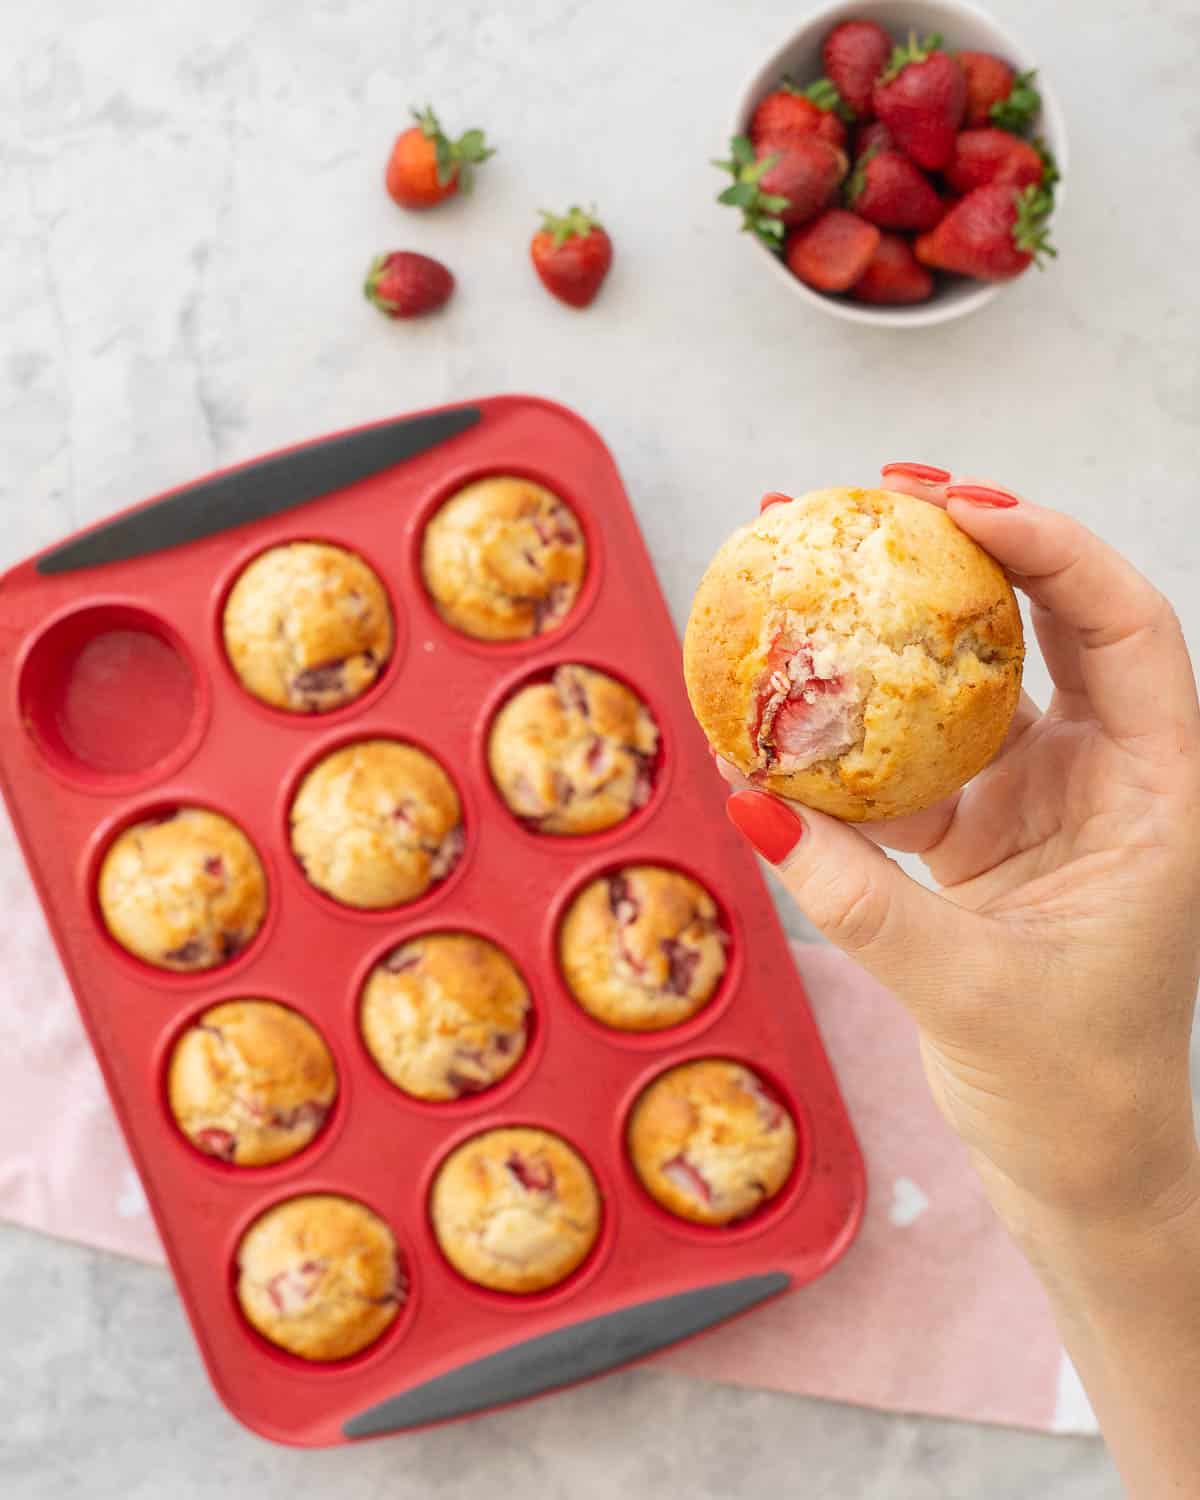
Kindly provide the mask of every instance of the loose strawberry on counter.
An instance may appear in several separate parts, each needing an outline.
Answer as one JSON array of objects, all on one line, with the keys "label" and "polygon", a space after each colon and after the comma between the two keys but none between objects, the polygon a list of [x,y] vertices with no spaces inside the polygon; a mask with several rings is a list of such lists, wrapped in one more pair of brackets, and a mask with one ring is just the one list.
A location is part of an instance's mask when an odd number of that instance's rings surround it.
[{"label": "loose strawberry on counter", "polygon": [[364,286],[364,296],[391,319],[414,318],[436,310],[448,301],[455,287],[455,280],[451,272],[437,260],[415,252],[402,251],[381,254],[371,262]]},{"label": "loose strawberry on counter", "polygon": [[874,113],[873,96],[874,85],[892,57],[894,43],[888,33],[874,22],[850,20],[835,27],[826,39],[822,51],[822,60],[825,74],[835,87],[843,101],[860,121],[871,119]]},{"label": "loose strawberry on counter", "polygon": [[530,255],[535,270],[544,287],[559,300],[574,308],[584,308],[594,300],[610,268],[614,256],[611,238],[596,219],[594,209],[590,214],[573,205],[565,216],[543,213],[543,225],[530,242]]},{"label": "loose strawberry on counter", "polygon": [[831,209],[811,224],[792,232],[786,243],[785,258],[790,269],[800,280],[820,291],[835,293],[848,291],[866,272],[880,244],[880,230],[854,213],[840,209]]},{"label": "loose strawberry on counter", "polygon": [[992,125],[1018,133],[1028,130],[1041,109],[1041,98],[1034,84],[1036,69],[1019,75],[1007,62],[991,54],[974,51],[963,51],[955,54],[967,82],[967,107],[965,122],[968,128]]},{"label": "loose strawberry on counter", "polygon": [[828,80],[822,79],[804,91],[785,80],[758,105],[751,120],[748,136],[756,149],[763,146],[781,147],[801,136],[817,134],[839,149],[846,145],[847,131],[838,111],[843,108],[836,89]]},{"label": "loose strawberry on counter", "polygon": [[943,216],[945,209],[941,198],[927,177],[901,152],[873,146],[859,161],[847,184],[846,193],[847,205],[862,217],[882,229],[922,231],[931,229]]},{"label": "loose strawberry on counter", "polygon": [[898,146],[920,166],[930,171],[940,171],[953,156],[955,138],[965,115],[967,97],[966,80],[959,63],[941,48],[942,38],[935,34],[919,44],[914,33],[905,46],[897,47],[873,90],[874,113],[888,126]]},{"label": "loose strawberry on counter", "polygon": [[1009,186],[991,186],[974,190],[961,200],[932,231],[916,240],[914,249],[918,260],[927,267],[989,281],[1006,281],[1021,274],[1043,255],[1057,255],[1048,238],[1047,220],[1052,201],[1044,189],[1032,186],[1018,192]]},{"label": "loose strawberry on counter", "polygon": [[957,137],[953,156],[945,170],[945,180],[955,193],[965,194],[977,188],[992,185],[1008,185],[1018,188],[1042,185],[1047,169],[1047,160],[1035,145],[1005,131],[993,128],[964,131]]},{"label": "loose strawberry on counter", "polygon": [[410,209],[424,209],[437,204],[460,190],[465,193],[470,190],[473,167],[491,157],[495,152],[486,145],[483,132],[477,129],[468,130],[455,142],[445,135],[433,110],[428,107],[423,111],[412,111],[417,124],[402,132],[395,141],[386,171],[386,189],[396,203]]},{"label": "loose strawberry on counter", "polygon": [[794,138],[780,147],[765,144],[756,149],[746,135],[732,138],[730,160],[714,163],[732,175],[735,181],[719,195],[718,202],[741,209],[744,229],[755,234],[772,249],[780,248],[787,228],[808,222],[832,202],[849,167],[846,155],[821,137],[811,133]]},{"label": "loose strawberry on counter", "polygon": [[875,305],[910,305],[928,301],[934,290],[934,276],[917,259],[909,241],[899,234],[885,233],[863,276],[852,286],[851,295],[856,300]]}]

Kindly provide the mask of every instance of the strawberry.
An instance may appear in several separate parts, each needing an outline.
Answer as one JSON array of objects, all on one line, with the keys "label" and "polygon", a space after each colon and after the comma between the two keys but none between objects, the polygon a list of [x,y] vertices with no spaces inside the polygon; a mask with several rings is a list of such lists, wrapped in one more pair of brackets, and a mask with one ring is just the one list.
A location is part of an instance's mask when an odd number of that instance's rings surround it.
[{"label": "strawberry", "polygon": [[837,89],[843,101],[860,121],[870,119],[874,113],[872,93],[875,82],[888,63],[893,51],[893,40],[882,27],[871,21],[847,21],[834,28],[824,42],[822,54],[824,72]]},{"label": "strawberry", "polygon": [[896,150],[882,149],[876,146],[871,148],[859,161],[847,185],[846,204],[865,219],[883,229],[924,231],[932,228],[944,214],[943,204],[932,184],[907,156]]},{"label": "strawberry", "polygon": [[856,162],[874,148],[891,150],[895,148],[895,142],[888,127],[879,121],[872,121],[859,129],[856,135],[854,146],[854,158]]},{"label": "strawberry", "polygon": [[930,272],[918,261],[909,242],[900,235],[885,233],[866,271],[852,289],[852,295],[857,300],[876,305],[900,305],[917,303],[927,300],[934,291],[934,279]]},{"label": "strawberry", "polygon": [[1025,132],[1040,111],[1041,99],[1034,84],[1036,71],[1032,70],[1018,76],[1010,65],[991,54],[967,51],[955,54],[966,78],[968,103],[965,120],[968,129],[994,124],[1017,133]]},{"label": "strawberry", "polygon": [[756,151],[748,137],[738,136],[731,141],[731,160],[714,163],[734,176],[734,183],[719,195],[718,202],[742,209],[744,230],[750,230],[772,249],[780,248],[786,227],[809,221],[831,202],[847,172],[848,164],[845,154],[817,135],[809,134],[792,138],[782,149],[764,145]]},{"label": "strawberry", "polygon": [[918,260],[926,266],[989,281],[1004,281],[1020,275],[1044,254],[1054,256],[1056,252],[1048,241],[1047,219],[1053,202],[1046,190],[1032,186],[1022,190],[995,185],[976,189],[961,200],[931,232],[917,238],[914,249]]},{"label": "strawberry", "polygon": [[561,301],[575,308],[587,307],[594,299],[611,266],[613,255],[612,241],[595,216],[573,205],[564,217],[543,213],[543,227],[533,237],[530,248],[532,263],[539,278],[548,291]]},{"label": "strawberry", "polygon": [[953,157],[945,170],[945,180],[956,193],[965,194],[976,188],[996,184],[1020,188],[1042,185],[1046,169],[1043,157],[1033,145],[1008,132],[993,128],[963,131],[957,138]]},{"label": "strawberry", "polygon": [[846,144],[847,131],[837,111],[842,107],[836,89],[825,79],[802,91],[785,79],[778,88],[764,98],[757,107],[750,122],[749,135],[754,147],[769,145],[778,149],[801,135],[817,134],[839,149]]},{"label": "strawberry", "polygon": [[464,194],[470,190],[472,167],[493,155],[494,151],[486,146],[483,133],[477,129],[468,131],[455,142],[446,137],[432,109],[427,107],[425,111],[412,111],[417,124],[403,132],[395,141],[386,171],[386,188],[393,200],[403,207],[417,209],[433,206],[461,189]]},{"label": "strawberry", "polygon": [[795,231],[788,238],[784,257],[789,268],[801,281],[824,292],[843,292],[849,290],[865,273],[880,244],[880,231],[856,214],[842,209],[830,209],[813,223]]},{"label": "strawberry", "polygon": [[371,263],[364,286],[364,295],[389,318],[402,319],[417,317],[440,308],[448,301],[454,289],[455,280],[451,272],[437,260],[414,252],[402,251],[378,255]]},{"label": "strawberry", "polygon": [[898,146],[929,172],[943,169],[953,156],[955,137],[962,122],[966,106],[966,81],[961,68],[951,56],[940,49],[942,37],[934,35],[919,44],[914,33],[905,47],[897,47],[874,89],[873,101],[876,114],[890,129]]}]

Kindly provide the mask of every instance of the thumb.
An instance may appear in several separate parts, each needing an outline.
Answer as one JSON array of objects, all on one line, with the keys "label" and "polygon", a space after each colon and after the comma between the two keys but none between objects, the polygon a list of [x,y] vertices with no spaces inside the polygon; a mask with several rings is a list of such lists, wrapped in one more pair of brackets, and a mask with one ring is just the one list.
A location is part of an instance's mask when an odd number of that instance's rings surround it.
[{"label": "thumb", "polygon": [[919,1024],[937,1030],[947,1007],[971,985],[971,971],[981,966],[986,942],[986,923],[910,878],[884,851],[852,826],[806,807],[801,810],[761,791],[740,791],[730,798],[726,808],[731,821],[763,858],[773,865],[803,913],[827,939],[861,965],[905,1004]]}]

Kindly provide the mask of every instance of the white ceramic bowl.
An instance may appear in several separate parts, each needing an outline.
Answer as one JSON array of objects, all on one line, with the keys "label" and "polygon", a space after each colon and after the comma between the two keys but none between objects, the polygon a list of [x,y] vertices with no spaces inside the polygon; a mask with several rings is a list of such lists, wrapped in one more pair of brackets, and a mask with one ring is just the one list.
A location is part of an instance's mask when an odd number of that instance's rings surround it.
[{"label": "white ceramic bowl", "polygon": [[[1068,147],[1062,112],[1036,52],[1009,34],[989,15],[962,0],[853,0],[820,6],[751,78],[740,98],[730,134],[745,134],[757,103],[787,74],[803,84],[822,76],[821,48],[826,35],[840,22],[851,19],[874,20],[901,41],[913,29],[921,36],[941,32],[948,51],[977,50],[998,54],[1021,72],[1038,67],[1037,85],[1043,100],[1042,116],[1035,128],[1053,151],[1065,180],[1068,167]],[[957,281],[940,286],[931,301],[913,306],[877,307],[822,294],[794,277],[783,262],[752,236],[745,237],[758,259],[789,291],[837,318],[873,326],[906,328],[936,325],[962,317],[992,302],[1008,285]],[[1056,191],[1061,205],[1064,183]]]}]

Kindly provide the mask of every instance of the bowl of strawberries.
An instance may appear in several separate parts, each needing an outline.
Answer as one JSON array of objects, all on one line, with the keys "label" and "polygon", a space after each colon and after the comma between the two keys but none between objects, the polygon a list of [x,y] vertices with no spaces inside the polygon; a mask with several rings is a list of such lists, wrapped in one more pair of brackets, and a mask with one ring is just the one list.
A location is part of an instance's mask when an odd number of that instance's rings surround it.
[{"label": "bowl of strawberries", "polygon": [[948,322],[988,304],[1011,282],[1053,258],[1052,219],[1061,199],[1068,146],[1061,111],[1031,52],[986,14],[959,0],[848,0],[819,8],[758,70],[739,100],[727,159],[716,163],[731,179],[718,201],[736,210],[763,263],[798,295],[843,319],[882,326],[910,327]]}]

